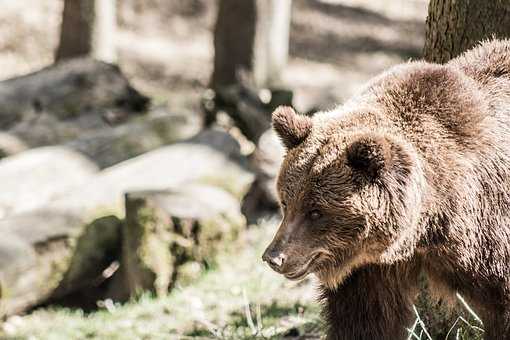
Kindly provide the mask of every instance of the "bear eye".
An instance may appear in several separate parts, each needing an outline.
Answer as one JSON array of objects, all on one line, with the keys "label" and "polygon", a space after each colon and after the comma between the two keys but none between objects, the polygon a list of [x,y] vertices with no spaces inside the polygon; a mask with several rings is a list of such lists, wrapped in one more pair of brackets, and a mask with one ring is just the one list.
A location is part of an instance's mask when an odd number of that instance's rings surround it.
[{"label": "bear eye", "polygon": [[322,216],[321,212],[320,211],[315,209],[316,210],[312,210],[309,214],[310,219],[313,220],[317,220],[321,218]]}]

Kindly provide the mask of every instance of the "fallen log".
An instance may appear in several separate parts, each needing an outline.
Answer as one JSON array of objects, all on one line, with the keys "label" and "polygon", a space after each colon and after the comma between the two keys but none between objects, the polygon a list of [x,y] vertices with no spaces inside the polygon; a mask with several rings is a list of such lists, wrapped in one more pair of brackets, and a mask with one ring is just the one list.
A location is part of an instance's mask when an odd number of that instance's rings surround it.
[{"label": "fallen log", "polygon": [[84,184],[78,190],[61,195],[52,202],[52,206],[68,209],[96,210],[101,207],[107,207],[110,212],[122,212],[124,207],[123,196],[125,192],[137,190],[162,189],[176,188],[192,183],[198,183],[212,185],[223,188],[239,199],[244,196],[253,180],[254,176],[248,168],[246,159],[241,155],[239,144],[227,133],[217,130],[209,129],[190,139],[157,149],[125,161],[105,169]]},{"label": "fallen log", "polygon": [[79,137],[64,144],[72,149],[84,154],[92,160],[101,168],[105,168],[165,145],[171,144],[189,138],[198,133],[202,125],[201,120],[197,116],[190,113],[172,114],[165,112],[156,113],[141,117],[137,117],[128,123],[113,127],[109,127],[83,134]]},{"label": "fallen log", "polygon": [[228,114],[246,138],[256,144],[263,133],[269,129],[271,125],[271,114],[275,108],[281,105],[291,105],[293,96],[292,92],[287,90],[274,90],[264,89],[260,90],[248,85],[246,80],[237,84],[227,86],[220,88],[215,91],[211,89],[205,92],[202,104],[206,117],[206,124],[211,124],[215,121],[217,112],[222,111]]},{"label": "fallen log", "polygon": [[116,109],[124,112],[138,112],[143,111],[148,103],[148,99],[133,88],[117,66],[85,58],[80,58],[52,65],[41,70],[27,75],[10,79],[0,82],[0,129],[7,129],[19,122],[31,119],[36,119],[39,114],[46,112],[60,119],[73,119],[91,112],[104,112],[109,109]]}]

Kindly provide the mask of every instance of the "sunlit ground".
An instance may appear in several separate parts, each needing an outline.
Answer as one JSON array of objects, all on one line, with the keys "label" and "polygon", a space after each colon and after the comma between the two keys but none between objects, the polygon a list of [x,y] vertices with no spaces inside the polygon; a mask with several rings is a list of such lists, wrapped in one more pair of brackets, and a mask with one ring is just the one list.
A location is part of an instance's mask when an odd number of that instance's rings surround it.
[{"label": "sunlit ground", "polygon": [[319,338],[319,305],[314,298],[314,283],[310,279],[300,283],[290,282],[272,271],[259,260],[264,247],[274,232],[274,222],[269,222],[248,230],[242,238],[218,257],[217,266],[210,269],[193,282],[181,283],[166,297],[158,299],[147,295],[134,302],[123,305],[114,304],[109,301],[100,303],[101,308],[96,312],[85,314],[79,310],[59,309],[40,310],[23,317],[12,317],[3,325],[4,339],[82,339],[86,338],[103,339],[166,339],[195,337],[228,339],[277,338],[307,334],[308,338]]}]

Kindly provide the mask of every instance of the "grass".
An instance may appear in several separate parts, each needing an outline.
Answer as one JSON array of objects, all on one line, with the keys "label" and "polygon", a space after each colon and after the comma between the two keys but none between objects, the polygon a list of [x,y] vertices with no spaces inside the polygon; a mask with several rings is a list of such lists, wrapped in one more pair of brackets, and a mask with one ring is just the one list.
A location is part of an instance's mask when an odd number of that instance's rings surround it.
[{"label": "grass", "polygon": [[[218,266],[209,268],[193,279],[179,283],[168,296],[161,298],[145,295],[137,300],[121,305],[108,301],[98,301],[99,310],[86,315],[83,311],[61,308],[39,309],[26,316],[15,316],[8,319],[0,329],[0,339],[10,340],[19,339],[35,340],[102,339],[236,339],[280,339],[287,336],[291,339],[300,336],[307,339],[318,339],[322,336],[319,315],[319,306],[315,301],[315,286],[311,278],[299,283],[289,281],[273,272],[262,263],[260,256],[274,231],[274,223],[268,222],[257,228],[252,228],[243,234],[240,239],[218,255]],[[445,338],[449,340],[458,339],[472,340],[483,338],[483,329],[479,319],[460,296],[458,296],[463,311],[452,325]],[[415,307],[416,321],[409,330],[409,340],[432,340],[431,333]]]},{"label": "grass", "polygon": [[98,311],[86,315],[82,311],[62,308],[42,309],[25,316],[10,317],[3,325],[3,333],[0,338],[8,340],[21,339],[65,340],[70,339],[186,339],[190,338],[253,339],[278,339],[287,334],[312,334],[315,338],[319,338],[319,306],[314,303],[314,285],[309,280],[299,283],[288,281],[273,272],[262,263],[260,256],[274,229],[274,223],[267,223],[260,228],[253,228],[244,233],[240,240],[220,254],[217,262],[222,265],[204,271],[194,283],[184,286],[178,285],[168,296],[159,299],[149,295],[143,296],[139,299],[123,305],[115,304],[110,301],[102,301]]}]

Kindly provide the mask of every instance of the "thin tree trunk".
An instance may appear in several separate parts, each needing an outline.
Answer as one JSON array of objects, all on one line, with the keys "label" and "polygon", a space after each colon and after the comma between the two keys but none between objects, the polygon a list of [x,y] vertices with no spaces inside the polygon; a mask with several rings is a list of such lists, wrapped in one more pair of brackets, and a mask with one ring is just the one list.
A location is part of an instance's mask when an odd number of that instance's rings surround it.
[{"label": "thin tree trunk", "polygon": [[255,69],[254,74],[256,83],[259,87],[276,88],[282,87],[283,83],[282,75],[288,60],[289,38],[291,11],[291,0],[257,0],[257,8],[259,15],[255,45]]},{"label": "thin tree trunk", "polygon": [[215,89],[238,83],[238,74],[241,70],[252,71],[253,67],[253,50],[255,38],[256,24],[256,5],[255,0],[220,0],[219,5],[217,20],[214,33],[214,46],[215,50],[214,63],[214,69],[210,86]]},{"label": "thin tree trunk", "polygon": [[426,26],[426,40],[424,50],[424,56],[426,60],[438,63],[444,63],[472,47],[481,40],[493,37],[500,38],[510,37],[510,0],[488,0],[484,1],[464,0],[431,0],[429,4],[429,11]]},{"label": "thin tree trunk", "polygon": [[114,39],[116,24],[116,0],[65,0],[61,27],[60,40],[55,56],[56,61],[77,57],[88,56],[104,61],[111,62],[115,62],[116,58],[116,53]]}]

